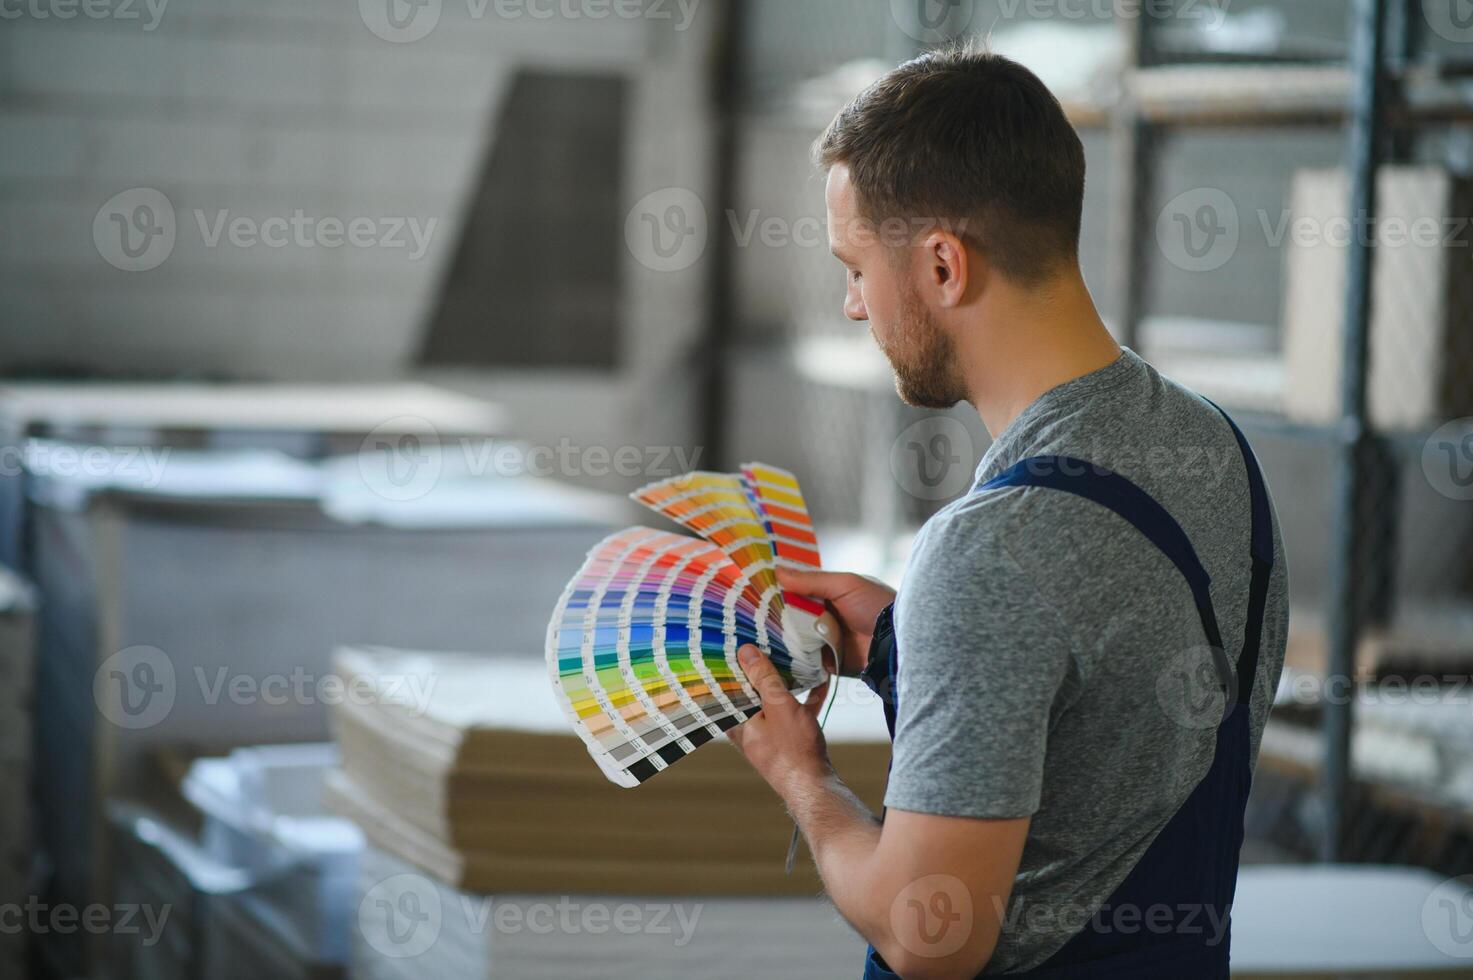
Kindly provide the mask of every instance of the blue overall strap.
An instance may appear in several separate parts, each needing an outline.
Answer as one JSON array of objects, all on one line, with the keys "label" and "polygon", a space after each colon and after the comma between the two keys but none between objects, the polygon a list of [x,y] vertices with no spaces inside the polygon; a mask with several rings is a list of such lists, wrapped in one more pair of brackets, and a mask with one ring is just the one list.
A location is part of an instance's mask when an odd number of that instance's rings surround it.
[{"label": "blue overall strap", "polygon": [[867,664],[860,674],[861,679],[881,700],[884,716],[891,739],[895,737],[898,704],[897,689],[898,670],[896,641],[893,620],[894,602],[883,609],[878,616],[872,635]]},{"label": "blue overall strap", "polygon": [[1275,558],[1274,534],[1267,488],[1255,455],[1238,426],[1227,413],[1213,403],[1231,428],[1244,460],[1250,492],[1251,518],[1251,537],[1250,542],[1251,574],[1244,646],[1239,658],[1237,704],[1249,706],[1257,672],[1268,591]]}]

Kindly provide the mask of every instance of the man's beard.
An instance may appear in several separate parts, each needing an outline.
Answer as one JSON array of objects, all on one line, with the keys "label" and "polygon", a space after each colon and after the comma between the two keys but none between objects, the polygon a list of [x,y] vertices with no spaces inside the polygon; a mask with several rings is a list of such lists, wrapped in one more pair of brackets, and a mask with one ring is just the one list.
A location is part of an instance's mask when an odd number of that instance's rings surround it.
[{"label": "man's beard", "polygon": [[890,363],[894,374],[896,391],[903,401],[915,407],[947,410],[968,397],[952,338],[938,327],[913,290],[903,300],[891,343],[879,345]]}]

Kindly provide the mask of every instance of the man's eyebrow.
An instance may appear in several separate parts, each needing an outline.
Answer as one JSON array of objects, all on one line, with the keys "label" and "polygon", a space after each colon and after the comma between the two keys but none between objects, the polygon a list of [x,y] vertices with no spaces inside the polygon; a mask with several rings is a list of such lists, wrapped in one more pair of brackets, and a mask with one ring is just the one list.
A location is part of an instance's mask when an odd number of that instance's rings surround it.
[{"label": "man's eyebrow", "polygon": [[849,261],[842,249],[840,245],[831,243],[830,248],[831,254],[837,259],[842,262],[847,262]]}]

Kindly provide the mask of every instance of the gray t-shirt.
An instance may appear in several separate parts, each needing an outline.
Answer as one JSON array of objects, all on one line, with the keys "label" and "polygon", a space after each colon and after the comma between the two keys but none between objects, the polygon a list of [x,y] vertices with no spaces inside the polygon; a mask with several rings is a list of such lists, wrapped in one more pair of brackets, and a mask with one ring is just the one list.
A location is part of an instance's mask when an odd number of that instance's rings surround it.
[{"label": "gray t-shirt", "polygon": [[[899,714],[886,806],[907,811],[981,818],[1033,818],[990,974],[1033,968],[1058,950],[1107,899],[1205,774],[1215,751],[1215,727],[1224,707],[1203,629],[1186,580],[1168,558],[1114,512],[1073,494],[1048,488],[1011,488],[967,494],[932,517],[918,536],[896,604]],[[1250,579],[1250,504],[1246,471],[1231,429],[1216,409],[1127,351],[1112,365],[1054,388],[1035,401],[997,438],[978,467],[977,486],[1028,456],[1064,454],[1119,472],[1155,498],[1185,530],[1211,578],[1211,595],[1228,655],[1234,662],[1243,645]],[[1286,565],[1275,519],[1275,556],[1251,715],[1254,758],[1283,662],[1288,614]]]}]

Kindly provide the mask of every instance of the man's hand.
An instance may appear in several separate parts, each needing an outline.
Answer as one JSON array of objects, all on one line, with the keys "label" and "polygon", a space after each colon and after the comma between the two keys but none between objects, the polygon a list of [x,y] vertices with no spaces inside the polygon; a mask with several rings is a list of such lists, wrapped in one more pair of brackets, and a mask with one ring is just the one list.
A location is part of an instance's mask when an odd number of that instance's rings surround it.
[{"label": "man's hand", "polygon": [[[801,704],[787,691],[778,672],[756,647],[748,645],[739,650],[739,662],[764,702],[761,712],[727,732],[729,738],[782,798],[807,839],[828,895],[842,914],[901,976],[921,978],[972,977],[983,970],[995,949],[1031,818],[994,819],[942,816],[891,809],[882,825],[831,769],[816,718],[825,692],[819,687]],[[830,579],[858,578],[833,574]]]},{"label": "man's hand", "polygon": [[748,644],[740,648],[738,655],[740,666],[762,699],[762,710],[744,723],[731,729],[727,735],[763,778],[784,798],[795,780],[818,781],[831,772],[826,751],[826,744],[816,719],[828,692],[828,681],[809,692],[806,702],[801,703],[787,690],[780,674],[756,646]]},{"label": "man's hand", "polygon": [[846,676],[857,676],[865,667],[875,621],[880,612],[895,599],[895,591],[882,583],[853,573],[811,572],[779,567],[778,573],[779,582],[785,590],[825,600],[839,622],[842,630],[841,647],[842,661],[839,672]]}]

